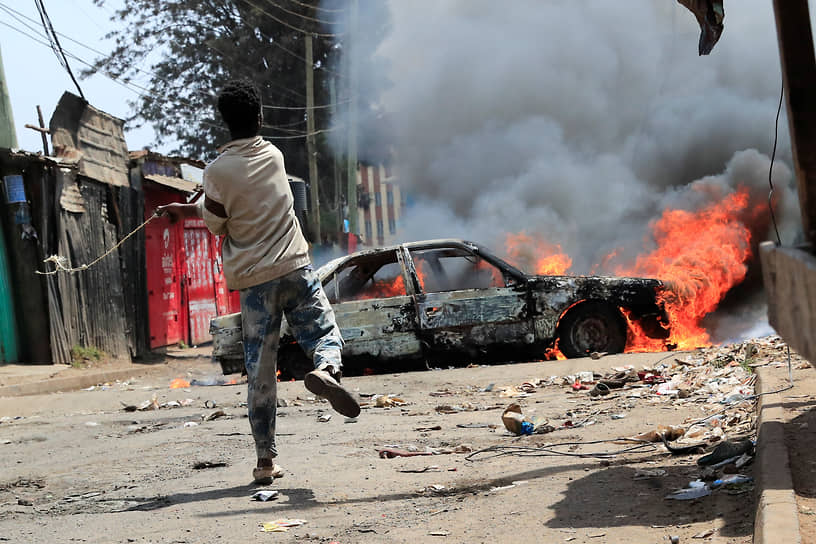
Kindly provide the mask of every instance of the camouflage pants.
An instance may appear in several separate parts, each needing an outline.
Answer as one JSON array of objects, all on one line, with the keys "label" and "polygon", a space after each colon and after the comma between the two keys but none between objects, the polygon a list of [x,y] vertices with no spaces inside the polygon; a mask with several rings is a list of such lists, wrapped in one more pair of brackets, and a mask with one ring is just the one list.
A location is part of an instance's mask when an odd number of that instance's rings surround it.
[{"label": "camouflage pants", "polygon": [[315,368],[325,362],[340,366],[343,341],[335,320],[334,313],[318,279],[311,267],[304,267],[280,278],[255,286],[240,291],[244,354],[248,380],[248,415],[256,446],[258,458],[276,458],[275,435],[277,392],[277,355],[280,337],[282,315],[285,314],[289,329],[305,353],[313,360]]}]

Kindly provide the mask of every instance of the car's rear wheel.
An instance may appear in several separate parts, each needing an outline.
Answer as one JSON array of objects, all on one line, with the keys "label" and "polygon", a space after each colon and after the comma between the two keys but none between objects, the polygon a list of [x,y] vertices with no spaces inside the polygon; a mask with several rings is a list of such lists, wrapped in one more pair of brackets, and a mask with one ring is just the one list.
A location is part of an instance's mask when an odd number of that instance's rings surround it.
[{"label": "car's rear wheel", "polygon": [[559,323],[558,339],[558,347],[567,358],[585,357],[594,352],[620,353],[625,349],[626,341],[626,325],[619,313],[614,309],[603,303],[595,302],[583,302],[569,310]]}]

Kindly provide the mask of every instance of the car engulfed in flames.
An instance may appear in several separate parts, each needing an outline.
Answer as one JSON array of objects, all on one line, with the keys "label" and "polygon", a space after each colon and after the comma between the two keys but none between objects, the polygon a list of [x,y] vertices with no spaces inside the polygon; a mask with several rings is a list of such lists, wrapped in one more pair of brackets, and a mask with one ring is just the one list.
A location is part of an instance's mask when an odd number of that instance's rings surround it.
[{"label": "car engulfed in flames", "polygon": [[[379,371],[449,365],[581,357],[597,352],[622,353],[633,330],[662,341],[663,348],[668,349],[669,322],[660,300],[664,284],[657,279],[591,276],[527,275],[476,243],[459,240],[430,240],[364,251],[330,261],[317,272],[334,310],[344,341],[343,358],[346,375],[369,369]],[[220,362],[225,375],[243,371],[240,313],[212,319],[213,357]],[[311,366],[291,336],[284,320],[277,363],[283,379],[301,377]]]}]

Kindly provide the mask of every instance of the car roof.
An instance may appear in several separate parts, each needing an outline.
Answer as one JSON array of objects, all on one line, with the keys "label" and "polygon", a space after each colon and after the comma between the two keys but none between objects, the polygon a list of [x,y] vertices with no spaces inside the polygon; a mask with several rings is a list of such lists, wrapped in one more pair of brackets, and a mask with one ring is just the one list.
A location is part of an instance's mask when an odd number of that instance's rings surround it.
[{"label": "car roof", "polygon": [[326,271],[336,268],[345,261],[363,256],[374,256],[380,253],[395,251],[402,247],[411,250],[434,249],[450,247],[456,247],[469,250],[487,258],[488,260],[500,265],[520,277],[526,275],[523,271],[519,270],[502,259],[493,254],[489,249],[477,243],[461,239],[449,238],[408,242],[363,250],[331,260],[320,267],[319,271]]}]

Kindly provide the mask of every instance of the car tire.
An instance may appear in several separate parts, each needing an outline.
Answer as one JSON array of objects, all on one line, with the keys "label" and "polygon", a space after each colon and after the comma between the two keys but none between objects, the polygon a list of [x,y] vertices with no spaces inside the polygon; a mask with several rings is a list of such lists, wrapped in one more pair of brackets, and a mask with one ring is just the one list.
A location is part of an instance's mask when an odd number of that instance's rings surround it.
[{"label": "car tire", "polygon": [[617,311],[606,304],[598,302],[585,302],[571,308],[561,320],[558,331],[558,347],[567,358],[577,358],[587,356],[594,352],[619,353],[624,351],[626,343],[626,326],[624,320]]}]

